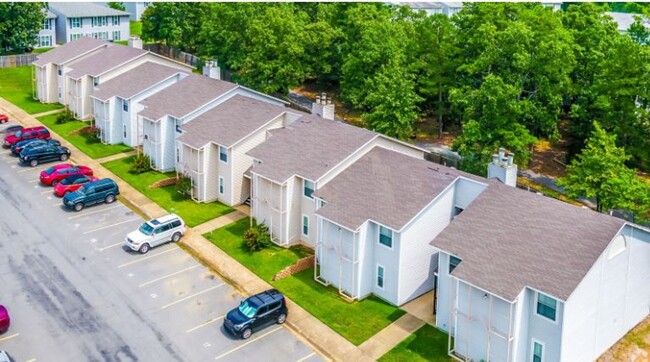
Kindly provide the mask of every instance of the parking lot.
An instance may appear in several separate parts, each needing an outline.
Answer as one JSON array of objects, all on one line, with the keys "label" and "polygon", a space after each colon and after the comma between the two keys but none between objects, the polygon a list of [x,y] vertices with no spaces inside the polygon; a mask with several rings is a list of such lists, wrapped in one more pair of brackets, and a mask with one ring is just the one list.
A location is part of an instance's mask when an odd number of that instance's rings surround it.
[{"label": "parking lot", "polygon": [[234,339],[224,331],[222,325],[225,313],[239,304],[243,296],[175,244],[169,243],[142,254],[133,252],[122,246],[123,237],[142,223],[143,219],[119,202],[89,207],[80,212],[68,211],[62,207],[61,199],[53,195],[52,188],[38,183],[38,174],[55,163],[40,165],[34,168],[20,165],[7,149],[0,149],[0,303],[7,307],[12,318],[12,325],[8,332],[0,336],[0,350],[7,350],[19,361],[67,361],[71,360],[136,361],[195,361],[218,360],[315,361],[324,359],[283,325],[270,325],[247,340]]}]

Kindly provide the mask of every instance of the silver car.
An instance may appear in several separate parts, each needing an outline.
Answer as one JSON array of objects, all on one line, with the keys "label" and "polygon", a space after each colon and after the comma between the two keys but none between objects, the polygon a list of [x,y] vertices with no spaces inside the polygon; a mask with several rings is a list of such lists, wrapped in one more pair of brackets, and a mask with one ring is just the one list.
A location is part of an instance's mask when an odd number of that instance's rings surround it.
[{"label": "silver car", "polygon": [[142,253],[146,253],[152,248],[171,241],[178,242],[186,230],[185,224],[181,218],[173,213],[165,216],[150,220],[142,224],[139,229],[128,234],[125,239],[125,245],[134,251],[138,251]]}]

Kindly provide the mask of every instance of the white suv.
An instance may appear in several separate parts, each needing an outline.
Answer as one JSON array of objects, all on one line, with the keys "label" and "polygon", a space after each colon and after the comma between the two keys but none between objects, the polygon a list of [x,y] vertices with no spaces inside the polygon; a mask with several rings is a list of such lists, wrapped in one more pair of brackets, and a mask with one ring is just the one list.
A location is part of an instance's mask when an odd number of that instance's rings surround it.
[{"label": "white suv", "polygon": [[151,248],[171,241],[176,243],[180,240],[186,229],[185,224],[181,218],[174,214],[171,214],[145,222],[141,225],[139,229],[128,234],[125,239],[125,245],[135,251],[139,251],[144,254],[148,252]]}]

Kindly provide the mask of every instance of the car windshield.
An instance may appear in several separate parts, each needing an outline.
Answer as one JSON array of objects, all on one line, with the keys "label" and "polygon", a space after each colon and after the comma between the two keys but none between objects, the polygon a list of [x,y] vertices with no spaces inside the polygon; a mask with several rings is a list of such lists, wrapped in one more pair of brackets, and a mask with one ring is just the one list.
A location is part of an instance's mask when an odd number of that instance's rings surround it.
[{"label": "car windshield", "polygon": [[257,308],[256,307],[252,305],[246,300],[247,301],[242,302],[240,306],[239,307],[239,311],[247,317],[250,318],[254,317],[257,312]]},{"label": "car windshield", "polygon": [[14,133],[14,136],[18,138],[22,136],[22,131],[18,131]]},{"label": "car windshield", "polygon": [[46,169],[44,172],[49,175],[53,173],[55,170],[55,168],[53,167],[49,167],[51,168]]},{"label": "car windshield", "polygon": [[85,194],[85,188],[86,187],[82,186],[78,189],[77,188],[77,192],[82,193],[80,194]]},{"label": "car windshield", "polygon": [[146,223],[143,223],[139,229],[139,231],[146,235],[150,235],[152,234],[154,229],[149,223],[145,222]]}]

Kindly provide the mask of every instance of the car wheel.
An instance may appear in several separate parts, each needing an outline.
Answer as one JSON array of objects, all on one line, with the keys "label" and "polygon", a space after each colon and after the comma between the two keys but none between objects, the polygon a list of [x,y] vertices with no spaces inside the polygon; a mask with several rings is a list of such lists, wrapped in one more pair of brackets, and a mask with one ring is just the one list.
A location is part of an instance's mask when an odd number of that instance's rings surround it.
[{"label": "car wheel", "polygon": [[52,187],[56,186],[59,182],[58,180],[53,180],[51,184]]},{"label": "car wheel", "polygon": [[115,196],[111,194],[107,195],[105,199],[105,203],[111,203],[115,201]]},{"label": "car wheel", "polygon": [[74,210],[76,211],[80,211],[84,208],[84,204],[80,202],[74,205]]},{"label": "car wheel", "polygon": [[150,249],[150,248],[149,244],[144,243],[140,248],[139,251],[142,254],[146,254]]},{"label": "car wheel", "polygon": [[67,154],[63,154],[60,156],[60,160],[62,161],[66,161],[68,159],[68,155]]},{"label": "car wheel", "polygon": [[286,320],[286,315],[287,314],[284,313],[280,314],[277,318],[277,324],[283,324]]},{"label": "car wheel", "polygon": [[177,232],[173,234],[171,240],[173,242],[178,242],[181,238],[181,234],[178,232]]},{"label": "car wheel", "polygon": [[251,328],[246,328],[242,333],[241,337],[243,338],[241,339],[248,339],[252,335],[252,331]]},{"label": "car wheel", "polygon": [[34,159],[30,161],[30,166],[32,167],[36,167],[38,164],[38,160]]}]

